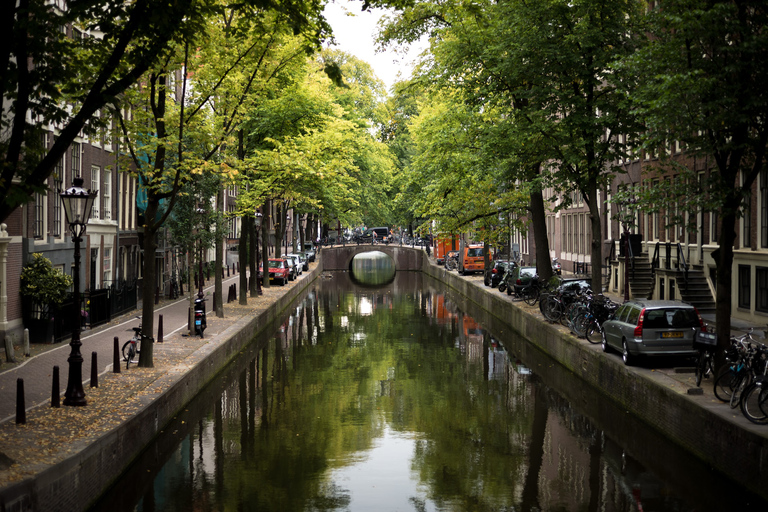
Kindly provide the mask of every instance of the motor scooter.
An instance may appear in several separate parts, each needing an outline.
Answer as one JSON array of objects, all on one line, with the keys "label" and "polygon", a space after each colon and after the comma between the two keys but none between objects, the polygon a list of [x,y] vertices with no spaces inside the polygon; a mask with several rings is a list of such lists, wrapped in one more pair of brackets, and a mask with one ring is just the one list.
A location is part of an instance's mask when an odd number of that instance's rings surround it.
[{"label": "motor scooter", "polygon": [[204,331],[207,326],[206,318],[205,299],[202,295],[198,295],[194,302],[194,314],[195,334],[198,334],[202,339],[204,336]]},{"label": "motor scooter", "polygon": [[553,272],[557,275],[562,275],[562,269],[561,264],[558,259],[559,258],[553,258],[552,261],[552,268]]}]

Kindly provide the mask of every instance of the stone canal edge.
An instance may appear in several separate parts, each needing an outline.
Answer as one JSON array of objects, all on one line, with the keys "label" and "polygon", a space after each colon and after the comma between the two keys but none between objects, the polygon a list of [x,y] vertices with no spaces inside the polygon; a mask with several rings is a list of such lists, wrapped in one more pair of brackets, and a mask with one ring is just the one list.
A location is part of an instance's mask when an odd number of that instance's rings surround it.
[{"label": "stone canal edge", "polygon": [[[763,426],[749,424],[739,413],[721,404],[713,404],[707,397],[688,395],[686,386],[662,373],[624,366],[618,358],[601,353],[599,345],[591,345],[511,302],[504,294],[448,271],[423,257],[422,273],[442,282],[493,317],[511,326],[534,346],[641,421],[715,468],[763,497],[768,498],[765,462],[768,455],[768,430]],[[42,464],[20,481],[0,483],[0,504],[3,510],[85,510],[99,498],[163,428],[197,394],[255,337],[278,320],[285,311],[323,272],[322,257],[316,266],[298,282],[257,315],[240,317],[216,338],[210,340],[186,359],[184,364],[160,375],[152,385],[156,392],[143,395],[139,407],[110,431],[96,438],[72,443],[70,456],[54,464]]]},{"label": "stone canal edge", "polygon": [[585,382],[600,396],[609,399],[618,407],[705,463],[764,498],[768,500],[768,426],[752,424],[742,416],[740,409],[731,409],[713,396],[711,378],[701,384],[706,389],[704,394],[689,394],[691,376],[676,377],[673,371],[657,371],[649,368],[624,366],[620,357],[603,353],[599,344],[594,345],[576,337],[558,324],[550,324],[532,310],[538,311],[538,305],[532,308],[518,302],[512,302],[508,296],[483,285],[483,281],[464,278],[435,265],[424,265],[423,271],[452,289],[486,313],[478,321],[492,332],[494,323],[510,326],[529,343]]}]

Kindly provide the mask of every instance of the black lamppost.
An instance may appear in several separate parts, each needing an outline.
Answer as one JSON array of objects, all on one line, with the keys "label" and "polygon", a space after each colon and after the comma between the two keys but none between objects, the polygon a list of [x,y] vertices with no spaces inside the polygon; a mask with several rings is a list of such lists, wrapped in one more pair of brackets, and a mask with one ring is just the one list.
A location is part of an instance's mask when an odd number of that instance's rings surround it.
[{"label": "black lamppost", "polygon": [[[261,284],[259,280],[258,275],[259,268],[261,264],[260,255],[260,250],[259,250],[261,241],[260,236],[260,230],[262,223],[263,216],[262,213],[257,211],[254,217],[254,226],[256,230],[256,276],[255,275],[257,294],[259,295],[263,295]],[[264,267],[263,275],[267,275],[266,265]]]},{"label": "black lamppost", "polygon": [[74,287],[73,300],[77,313],[70,344],[71,352],[68,361],[69,367],[67,388],[65,394],[64,405],[75,406],[83,406],[87,405],[82,384],[82,368],[83,358],[80,351],[81,343],[80,336],[81,330],[80,297],[80,243],[84,234],[93,203],[99,191],[91,191],[82,188],[83,178],[78,177],[73,179],[73,186],[60,193],[65,213],[66,220],[70,227],[74,244],[74,257],[73,280]]}]

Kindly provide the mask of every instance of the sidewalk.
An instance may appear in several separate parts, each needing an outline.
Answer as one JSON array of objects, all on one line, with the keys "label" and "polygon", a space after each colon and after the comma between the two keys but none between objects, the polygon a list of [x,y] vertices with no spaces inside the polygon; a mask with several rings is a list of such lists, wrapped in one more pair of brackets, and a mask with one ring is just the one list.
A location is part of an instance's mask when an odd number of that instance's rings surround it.
[{"label": "sidewalk", "polygon": [[[224,304],[225,318],[218,318],[209,310],[205,338],[187,335],[188,297],[159,304],[155,312],[155,326],[159,315],[163,314],[164,342],[154,344],[154,368],[139,368],[133,364],[127,371],[121,359],[121,373],[113,373],[113,338],[118,336],[121,344],[131,336],[131,327],[138,325],[137,311],[100,328],[83,332],[82,341],[84,387],[87,403],[84,407],[50,408],[53,366],[58,365],[60,369],[60,389],[63,394],[67,384],[69,345],[60,343],[15,367],[0,372],[0,493],[11,484],[28,478],[68,458],[115,428],[134,415],[163,391],[168,376],[181,375],[199,358],[200,349],[213,350],[217,345],[217,337],[240,319],[258,315],[279,300],[297,283],[309,277],[307,272],[283,286],[263,287],[263,296],[248,299],[248,305]],[[27,424],[17,425],[15,421],[17,378],[24,379]],[[98,353],[99,387],[89,388],[91,370],[91,352]],[[224,295],[231,283],[239,283],[239,274],[223,280]],[[209,309],[213,288],[211,284],[205,288]],[[25,358],[18,352],[16,360]],[[310,271],[317,265],[311,264]]]}]

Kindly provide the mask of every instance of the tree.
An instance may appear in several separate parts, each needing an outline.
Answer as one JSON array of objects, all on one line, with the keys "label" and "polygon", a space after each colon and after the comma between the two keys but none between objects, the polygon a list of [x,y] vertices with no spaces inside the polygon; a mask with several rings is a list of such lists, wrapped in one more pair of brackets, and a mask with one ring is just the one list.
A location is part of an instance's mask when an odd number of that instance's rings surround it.
[{"label": "tree", "polygon": [[[68,3],[65,11],[59,11],[56,3],[43,0],[4,1],[0,10],[0,39],[0,85],[4,99],[0,119],[0,149],[3,158],[0,176],[0,220],[4,220],[17,207],[27,202],[31,194],[45,189],[45,182],[74,139],[83,130],[89,133],[99,129],[99,121],[93,117],[144,75],[175,41],[196,31],[207,9],[207,1],[187,2],[164,2],[157,0],[137,0],[133,2],[118,0],[86,0]],[[40,141],[42,130],[56,128],[57,136],[52,148],[43,148]],[[102,122],[108,122],[108,116],[102,116]],[[31,64],[19,67],[18,62]]]},{"label": "tree", "polygon": [[[662,7],[649,14],[650,34],[639,51],[624,62],[627,70],[641,78],[631,97],[638,113],[647,125],[644,141],[647,150],[656,151],[676,140],[681,141],[690,155],[714,158],[715,166],[708,182],[703,183],[701,192],[712,204],[709,209],[719,214],[719,248],[713,256],[717,264],[716,291],[716,320],[719,346],[725,348],[729,343],[733,254],[737,220],[744,210],[745,200],[755,179],[764,172],[768,145],[768,96],[764,93],[768,75],[768,7],[764,2],[754,0],[738,1],[665,0]],[[694,194],[697,187],[688,187],[688,194]]]},{"label": "tree", "polygon": [[411,41],[427,31],[432,35],[431,59],[425,59],[422,72],[427,77],[450,88],[461,90],[465,101],[483,110],[493,105],[500,111],[493,125],[510,137],[493,151],[504,152],[509,182],[522,181],[530,184],[533,227],[537,244],[538,267],[543,276],[548,267],[544,209],[543,189],[551,185],[568,202],[569,191],[579,191],[589,207],[592,224],[592,286],[601,286],[602,244],[598,191],[607,185],[610,175],[607,164],[624,152],[615,134],[630,134],[635,130],[621,83],[626,78],[610,68],[613,61],[630,53],[635,46],[629,35],[636,16],[635,2],[614,2],[550,0],[543,2],[476,3],[472,4],[420,2],[407,9],[385,29],[381,36],[383,41]]}]

